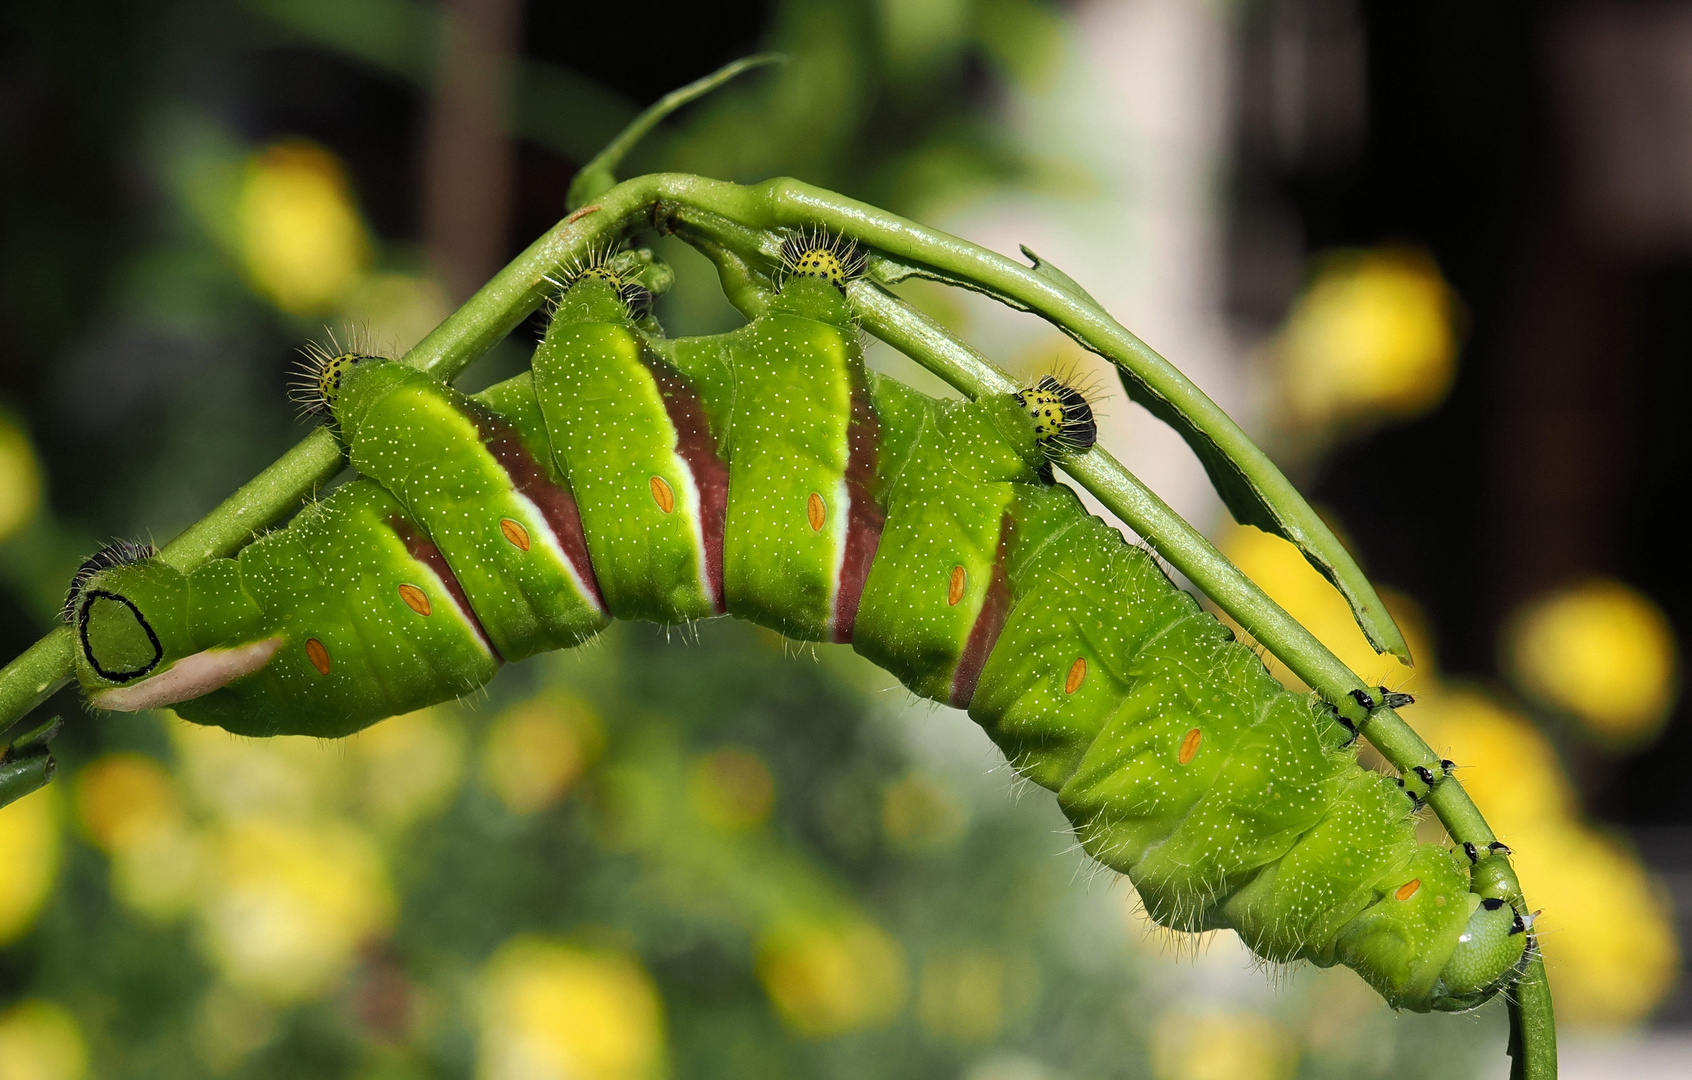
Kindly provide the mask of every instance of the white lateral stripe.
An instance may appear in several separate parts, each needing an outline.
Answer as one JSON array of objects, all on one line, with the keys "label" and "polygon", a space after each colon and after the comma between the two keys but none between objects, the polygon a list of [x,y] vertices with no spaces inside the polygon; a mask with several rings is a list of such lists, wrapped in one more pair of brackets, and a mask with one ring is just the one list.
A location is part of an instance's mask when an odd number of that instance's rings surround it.
[{"label": "white lateral stripe", "polygon": [[454,591],[431,565],[413,556],[409,556],[414,565],[424,572],[434,584],[436,592],[448,605],[470,637],[480,645],[486,655],[491,658],[497,655],[487,632],[469,604],[468,596],[462,594],[462,585],[458,593]]},{"label": "white lateral stripe", "polygon": [[100,691],[91,696],[91,703],[98,708],[113,711],[132,712],[171,705],[206,695],[263,668],[273,658],[284,642],[283,636],[276,636],[236,647],[204,650],[182,658],[165,671],[130,686]]},{"label": "white lateral stripe", "polygon": [[835,484],[835,489],[828,511],[829,532],[833,541],[832,564],[829,581],[828,631],[832,637],[836,629],[838,620],[837,612],[841,580],[845,563],[851,508],[850,491],[843,475]]},{"label": "white lateral stripe", "polygon": [[681,509],[688,515],[695,544],[696,575],[702,597],[715,610],[717,599],[711,585],[707,563],[700,492],[694,478],[691,468],[679,451],[679,432],[670,452],[681,480]]},{"label": "white lateral stripe", "polygon": [[585,578],[569,557],[560,540],[540,508],[514,487],[510,493],[521,507],[529,525],[532,538],[538,536],[547,551],[570,580],[577,594],[587,606],[601,616],[607,615],[605,608],[595,600],[593,592],[587,587]]}]

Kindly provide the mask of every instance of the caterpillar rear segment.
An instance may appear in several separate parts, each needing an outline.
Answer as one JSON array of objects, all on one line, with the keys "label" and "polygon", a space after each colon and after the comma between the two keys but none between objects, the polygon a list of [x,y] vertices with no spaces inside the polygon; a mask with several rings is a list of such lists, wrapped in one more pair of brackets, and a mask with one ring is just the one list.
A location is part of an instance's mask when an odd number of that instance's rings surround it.
[{"label": "caterpillar rear segment", "polygon": [[613,617],[682,622],[728,611],[801,639],[846,641],[923,696],[967,708],[1023,774],[1056,793],[1088,853],[1132,878],[1151,917],[1180,931],[1232,927],[1265,959],[1351,965],[1397,1008],[1466,1009],[1490,997],[1522,960],[1529,935],[1510,906],[1470,893],[1465,869],[1447,849],[1415,842],[1412,804],[1391,780],[1358,767],[1349,735],[1317,702],[1285,692],[1252,652],[1050,476],[1049,447],[1091,435],[1091,414],[1061,387],[975,403],[937,401],[865,372],[848,310],[831,276],[798,261],[770,312],[730,335],[669,341],[638,328],[616,280],[585,274],[563,296],[531,372],[470,399],[396,363],[342,357],[322,391],[363,479],[354,481],[240,553],[185,575],[152,558],[115,560],[81,578],[68,606],[81,643],[78,674],[96,706],[131,709],[173,704],[184,718],[251,734],[337,735],[482,685],[505,659],[581,643]]}]

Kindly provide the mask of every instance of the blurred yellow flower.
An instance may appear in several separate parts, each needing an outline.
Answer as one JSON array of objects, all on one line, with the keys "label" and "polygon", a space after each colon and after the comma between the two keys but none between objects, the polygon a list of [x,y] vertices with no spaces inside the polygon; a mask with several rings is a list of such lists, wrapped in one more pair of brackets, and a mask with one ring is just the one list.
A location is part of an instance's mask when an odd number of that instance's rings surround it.
[{"label": "blurred yellow flower", "polygon": [[302,736],[255,738],[234,735],[220,728],[175,721],[168,729],[179,760],[179,774],[197,804],[221,817],[308,818],[336,806],[342,797],[349,770],[346,750],[339,744]]},{"label": "blurred yellow flower", "polygon": [[497,951],[484,970],[480,1014],[478,1080],[644,1080],[665,1075],[666,1054],[661,1000],[651,979],[635,958],[617,952],[584,950],[559,942],[525,936],[508,942]]},{"label": "blurred yellow flower", "polygon": [[156,761],[135,753],[116,753],[99,758],[77,774],[73,790],[80,823],[95,844],[112,855],[112,887],[119,900],[152,918],[165,919],[186,913],[200,894],[201,838],[186,821],[173,778]]},{"label": "blurred yellow flower", "polygon": [[8,539],[33,518],[39,505],[41,492],[41,476],[34,452],[24,432],[0,414],[0,542]]},{"label": "blurred yellow flower", "polygon": [[774,795],[773,780],[768,768],[758,755],[748,750],[728,748],[700,756],[693,763],[688,775],[688,792],[695,811],[705,821],[718,827],[733,829],[747,828],[763,822],[771,811]]},{"label": "blurred yellow flower", "polygon": [[230,983],[269,1001],[284,1003],[307,999],[325,992],[354,962],[359,946],[391,925],[394,903],[386,871],[372,841],[346,823],[328,822],[316,826],[250,817],[228,825],[219,833],[201,911],[205,948]]},{"label": "blurred yellow flower", "polygon": [[4,867],[0,872],[0,944],[15,940],[31,928],[53,883],[59,863],[59,837],[54,811],[54,796],[51,788],[39,790],[5,807],[0,809],[0,851],[5,853]]},{"label": "blurred yellow flower", "polygon": [[844,924],[786,923],[768,933],[758,949],[757,971],[781,1018],[798,1033],[813,1037],[826,1037],[877,1025],[891,1019],[903,1005],[908,987],[904,955],[898,943],[872,923],[860,922]]},{"label": "blurred yellow flower", "polygon": [[[1413,692],[1432,677],[1434,657],[1414,603],[1383,589],[1391,613],[1405,635],[1418,666],[1410,669],[1391,656],[1376,653],[1357,625],[1348,604],[1331,583],[1308,562],[1294,544],[1254,527],[1228,524],[1217,538],[1217,545],[1228,558],[1368,683]],[[1271,672],[1295,690],[1308,688],[1272,656],[1264,656]]]},{"label": "blurred yellow flower", "polygon": [[1296,1041],[1282,1025],[1255,1013],[1205,1014],[1168,1013],[1159,1019],[1152,1033],[1150,1049],[1154,1076],[1159,1080],[1286,1080],[1296,1072],[1299,1056]]},{"label": "blurred yellow flower", "polygon": [[597,714],[581,700],[565,694],[548,694],[517,704],[500,715],[492,725],[484,752],[481,773],[483,781],[513,813],[532,813],[559,801],[602,747],[603,738]]},{"label": "blurred yellow flower", "polygon": [[1434,407],[1445,397],[1454,375],[1458,339],[1453,325],[1456,301],[1432,260],[1418,251],[1385,248],[1368,251],[1343,251],[1326,254],[1315,279],[1293,305],[1277,345],[1282,395],[1297,427],[1318,427],[1376,417],[1411,417]]},{"label": "blurred yellow flower", "polygon": [[943,779],[926,774],[912,773],[886,787],[882,802],[882,823],[885,834],[894,845],[907,850],[918,851],[945,847],[961,837],[967,823],[963,802]]},{"label": "blurred yellow flower", "polygon": [[1568,822],[1550,822],[1538,829],[1514,833],[1515,863],[1529,901],[1545,908],[1535,925],[1560,1023],[1573,1027],[1621,1030],[1644,1021],[1672,988],[1680,972],[1680,949],[1674,930],[1672,906],[1632,852],[1600,833]]},{"label": "blurred yellow flower", "polygon": [[174,781],[161,765],[151,758],[135,753],[124,752],[105,755],[81,769],[72,785],[79,821],[88,835],[101,850],[110,852],[133,842],[136,837],[182,817],[182,812]]},{"label": "blurred yellow flower", "polygon": [[27,1000],[0,1014],[0,1080],[80,1080],[87,1075],[88,1052],[80,1027],[68,1011],[58,1004],[42,1000]]},{"label": "blurred yellow flower", "polygon": [[425,817],[440,812],[457,792],[463,771],[463,735],[457,723],[438,707],[391,718],[350,737],[346,751],[353,769],[359,774],[362,806],[373,821],[384,828],[404,828]]},{"label": "blurred yellow flower", "polygon": [[1014,960],[994,951],[976,948],[947,952],[925,958],[919,974],[916,1010],[921,1024],[931,1035],[960,1042],[986,1042],[998,1033],[1010,1015],[1031,1004],[1036,977],[1034,965],[1025,959]]},{"label": "blurred yellow flower", "polygon": [[1530,603],[1510,620],[1502,639],[1504,664],[1527,694],[1574,715],[1597,736],[1617,742],[1638,742],[1655,735],[1667,717],[1677,691],[1677,647],[1668,620],[1650,599],[1617,581],[1595,580],[1565,588]]},{"label": "blurred yellow flower", "polygon": [[258,291],[284,310],[300,315],[330,310],[359,282],[369,262],[371,243],[354,203],[343,166],[331,152],[303,140],[287,140],[273,144],[252,157],[238,199],[236,215],[241,254],[248,274]]},{"label": "blurred yellow flower", "polygon": [[1553,747],[1541,731],[1524,717],[1503,708],[1484,695],[1470,691],[1443,689],[1426,693],[1403,715],[1436,753],[1459,763],[1458,777],[1495,832],[1508,841],[1517,829],[1531,828],[1552,818],[1572,820],[1576,815],[1575,796]]}]

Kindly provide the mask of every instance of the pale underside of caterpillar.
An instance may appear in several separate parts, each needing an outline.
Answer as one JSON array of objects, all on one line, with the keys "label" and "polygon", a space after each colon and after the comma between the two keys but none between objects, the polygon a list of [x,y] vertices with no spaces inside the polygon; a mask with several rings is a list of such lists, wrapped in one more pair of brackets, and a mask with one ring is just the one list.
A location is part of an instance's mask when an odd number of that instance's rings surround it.
[{"label": "pale underside of caterpillar", "polygon": [[603,266],[578,275],[560,298],[531,371],[470,398],[403,364],[352,354],[323,358],[314,387],[361,475],[238,553],[184,573],[138,550],[102,552],[78,576],[66,605],[78,639],[78,677],[95,707],[124,710],[172,706],[186,719],[248,734],[344,735],[383,718],[475,691],[507,660],[582,644],[617,617],[676,624],[732,613],[797,639],[848,643],[920,695],[968,710],[1024,776],[1055,792],[1087,853],[1131,878],[1151,918],[1181,932],[1231,927],[1264,959],[1350,965],[1397,1008],[1455,1010],[1477,1006],[1508,982],[1527,953],[1523,919],[1509,904],[1472,893],[1463,859],[1415,837],[1415,806],[1398,782],[1357,765],[1354,733],[1322,702],[1284,690],[1253,652],[1051,476],[1053,446],[1092,444],[1092,418],[1083,395],[1050,378],[1018,396],[941,402],[865,370],[850,310],[838,287],[849,266],[826,244],[799,245],[772,310],[725,336],[669,340],[631,313],[629,289]]}]

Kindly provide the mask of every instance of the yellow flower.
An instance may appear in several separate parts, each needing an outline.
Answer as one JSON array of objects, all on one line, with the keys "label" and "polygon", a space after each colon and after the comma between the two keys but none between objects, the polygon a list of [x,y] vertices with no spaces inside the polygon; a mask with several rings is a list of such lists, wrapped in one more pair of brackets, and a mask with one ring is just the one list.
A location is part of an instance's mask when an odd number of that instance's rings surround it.
[{"label": "yellow flower", "polygon": [[1503,651],[1506,664],[1526,693],[1577,717],[1596,735],[1618,742],[1637,742],[1655,735],[1667,717],[1676,694],[1676,643],[1667,619],[1650,599],[1617,582],[1597,580],[1566,588],[1531,603],[1513,618],[1504,635]]},{"label": "yellow flower", "polygon": [[758,948],[757,971],[781,1018],[794,1030],[811,1037],[831,1036],[884,1023],[897,1013],[905,1000],[907,978],[903,954],[897,942],[872,923],[861,922],[838,925],[813,923],[781,925],[769,933]]},{"label": "yellow flower", "polygon": [[251,158],[239,195],[236,212],[240,250],[248,274],[258,291],[284,310],[298,314],[320,313],[333,308],[361,279],[370,260],[370,240],[355,205],[340,161],[324,148],[297,139],[275,143]]},{"label": "yellow flower", "polygon": [[[1228,525],[1218,538],[1218,548],[1252,580],[1327,646],[1339,659],[1368,683],[1413,692],[1432,675],[1434,658],[1413,602],[1388,592],[1388,606],[1407,639],[1418,667],[1408,668],[1390,655],[1377,654],[1356,624],[1351,609],[1339,592],[1308,562],[1294,544],[1251,526]],[[1308,689],[1275,658],[1265,655],[1270,671],[1293,689]]]},{"label": "yellow flower", "polygon": [[1530,902],[1545,909],[1535,924],[1560,1022],[1571,1027],[1612,1030],[1631,1027],[1646,1019],[1675,983],[1681,967],[1671,905],[1630,850],[1594,830],[1565,822],[1549,822],[1542,828],[1513,834],[1514,862]]},{"label": "yellow flower", "polygon": [[0,415],[0,542],[12,536],[33,518],[40,502],[41,488],[40,472],[32,447],[22,431],[4,417]]},{"label": "yellow flower", "polygon": [[59,837],[54,815],[54,797],[50,788],[40,790],[0,809],[0,852],[4,852],[4,865],[0,872],[0,943],[13,941],[29,930],[51,888],[59,864]]},{"label": "yellow flower", "polygon": [[1435,752],[1458,763],[1460,781],[1496,833],[1511,843],[1518,830],[1529,829],[1549,819],[1573,820],[1576,813],[1574,793],[1552,746],[1541,731],[1521,715],[1503,708],[1484,695],[1464,690],[1441,689],[1423,694],[1404,715]]},{"label": "yellow flower", "polygon": [[1423,253],[1394,249],[1330,253],[1315,279],[1294,303],[1278,344],[1282,395],[1296,422],[1302,426],[1320,426],[1372,416],[1410,417],[1430,409],[1444,398],[1454,377],[1457,343],[1453,319],[1456,304],[1436,265]]},{"label": "yellow flower", "polygon": [[619,952],[583,950],[557,941],[522,936],[500,947],[483,972],[478,1080],[646,1080],[665,1074],[665,1042],[661,1001],[650,977],[635,959]]},{"label": "yellow flower", "polygon": [[441,709],[427,709],[383,721],[347,739],[347,755],[353,768],[361,775],[361,797],[364,809],[375,822],[386,828],[402,828],[442,810],[458,790],[463,770],[463,740],[459,726]]},{"label": "yellow flower", "polygon": [[1681,962],[1670,907],[1633,852],[1578,820],[1574,796],[1550,742],[1528,721],[1473,692],[1443,690],[1425,696],[1406,716],[1436,751],[1459,763],[1459,778],[1497,835],[1514,849],[1512,859],[1529,902],[1544,911],[1536,925],[1561,1023],[1592,1028],[1622,1028],[1644,1020],[1672,986]]},{"label": "yellow flower", "polygon": [[391,925],[393,901],[386,871],[371,840],[347,824],[336,822],[312,825],[250,817],[227,826],[220,832],[201,910],[204,945],[211,958],[233,985],[279,1004],[322,995],[353,964],[359,946]]},{"label": "yellow flower", "polygon": [[518,704],[500,715],[491,728],[482,762],[482,780],[513,813],[533,813],[561,799],[601,748],[603,740],[597,715],[584,703],[567,695],[549,694]]},{"label": "yellow flower", "polygon": [[1295,1073],[1299,1058],[1295,1041],[1282,1026],[1265,1017],[1252,1013],[1190,1015],[1174,1012],[1161,1017],[1153,1030],[1150,1051],[1156,1080],[1285,1080]]},{"label": "yellow flower", "polygon": [[79,819],[92,841],[112,856],[112,890],[129,907],[153,918],[166,919],[188,912],[200,894],[201,838],[186,821],[173,778],[154,760],[135,753],[114,753],[94,761],[77,775],[73,789]]},{"label": "yellow flower", "polygon": [[88,1056],[85,1040],[75,1019],[61,1006],[45,1000],[29,1000],[12,1007],[0,1016],[0,1080],[81,1080],[87,1074]]},{"label": "yellow flower", "polygon": [[334,807],[341,801],[349,771],[348,754],[341,744],[302,736],[255,738],[233,735],[219,728],[177,721],[168,727],[184,785],[196,804],[220,817],[310,818]]}]

